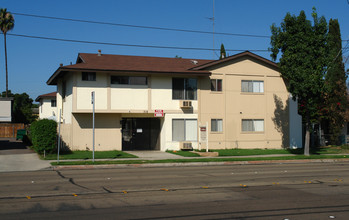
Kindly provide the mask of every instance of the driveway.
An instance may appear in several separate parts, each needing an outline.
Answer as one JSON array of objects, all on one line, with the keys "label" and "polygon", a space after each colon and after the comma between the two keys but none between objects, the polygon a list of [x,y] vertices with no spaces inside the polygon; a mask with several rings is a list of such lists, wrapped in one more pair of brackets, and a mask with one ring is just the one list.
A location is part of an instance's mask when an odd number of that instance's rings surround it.
[{"label": "driveway", "polygon": [[32,171],[44,169],[51,167],[49,161],[44,161],[39,159],[37,154],[32,150],[26,147],[22,142],[23,141],[18,141],[14,138],[0,138],[0,172],[24,171]]}]

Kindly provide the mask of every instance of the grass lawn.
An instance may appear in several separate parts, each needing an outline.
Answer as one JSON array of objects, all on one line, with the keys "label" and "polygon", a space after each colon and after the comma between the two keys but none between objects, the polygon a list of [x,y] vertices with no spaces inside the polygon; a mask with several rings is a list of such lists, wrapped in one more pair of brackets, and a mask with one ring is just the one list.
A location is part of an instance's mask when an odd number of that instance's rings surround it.
[{"label": "grass lawn", "polygon": [[284,149],[224,149],[220,150],[211,150],[214,152],[218,152],[219,154],[219,156],[241,156],[260,155],[285,154],[293,154],[289,151]]},{"label": "grass lawn", "polygon": [[[95,151],[95,159],[105,159],[124,158],[137,158],[137,156],[123,152],[124,151],[119,151],[113,150],[115,151]],[[60,160],[79,159],[92,159],[92,151],[72,151],[68,153],[60,153]],[[48,154],[44,159],[42,154],[41,156],[40,154],[41,159],[50,160],[56,160],[57,158],[57,154]]]},{"label": "grass lawn", "polygon": [[[305,154],[303,148],[300,149],[228,149],[212,150],[209,151],[213,152],[218,152],[220,156],[224,157],[225,156],[243,156],[264,155],[287,154],[292,154],[301,155]],[[349,146],[345,145],[341,145],[343,146],[329,146],[318,148],[310,149],[310,153],[315,155],[336,154],[349,154]],[[168,151],[166,152],[186,157],[200,157],[200,155],[193,153],[189,151]],[[200,151],[204,152],[207,150],[202,150]]]},{"label": "grass lawn", "polygon": [[178,155],[185,157],[200,157],[200,155],[189,151],[171,151],[170,150],[166,151],[166,152]]},{"label": "grass lawn", "polygon": [[[304,152],[303,148],[299,149],[237,149],[215,150],[211,150],[219,153],[219,156],[242,156],[259,155],[263,155],[284,154],[295,154],[300,155],[304,154]],[[345,145],[341,145],[343,146],[329,146],[311,149],[310,148],[310,153],[313,154],[317,155],[334,154],[349,154],[349,147]]]},{"label": "grass lawn", "polygon": [[344,155],[312,155],[310,156],[298,155],[296,156],[283,156],[279,157],[249,158],[208,158],[184,159],[179,159],[157,160],[138,160],[106,161],[94,161],[96,162],[88,161],[75,161],[69,162],[71,161],[64,162],[64,161],[57,164],[57,162],[53,162],[50,164],[54,166],[57,165],[92,165],[115,164],[137,164],[160,163],[177,163],[200,162],[218,162],[241,161],[256,161],[279,160],[291,160],[314,159],[338,159],[349,158]]}]

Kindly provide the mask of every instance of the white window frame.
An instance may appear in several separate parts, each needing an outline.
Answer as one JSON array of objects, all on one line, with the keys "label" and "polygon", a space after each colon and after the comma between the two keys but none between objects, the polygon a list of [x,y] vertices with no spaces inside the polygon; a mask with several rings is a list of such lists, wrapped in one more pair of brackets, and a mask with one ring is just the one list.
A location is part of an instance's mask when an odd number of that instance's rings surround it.
[{"label": "white window frame", "polygon": [[[218,133],[222,133],[223,131],[223,119],[211,119],[211,132]],[[216,126],[214,126],[214,123],[216,123]]]},{"label": "white window frame", "polygon": [[[197,91],[198,87],[198,79],[194,78],[179,78],[176,77],[172,78],[172,99],[175,100],[197,100],[197,95],[198,97]],[[183,80],[183,89],[179,90],[178,88],[174,88],[175,86],[174,81],[176,80]],[[190,88],[188,85],[190,81],[195,81],[195,88],[192,90],[188,89]],[[178,95],[177,92],[181,92],[183,93],[183,97],[175,97]],[[188,97],[191,95],[187,94],[192,92],[192,98]]]},{"label": "white window frame", "polygon": [[[196,142],[198,137],[197,136],[197,119],[191,119],[176,118],[172,119],[172,141],[179,141],[177,142],[186,141],[191,141]],[[174,135],[175,128],[174,127],[174,121],[176,120],[180,121],[178,120],[184,121],[184,128],[181,128],[181,129],[183,132],[183,137],[185,138],[181,139],[175,138]],[[187,138],[188,134],[188,126],[187,122],[192,122],[195,121],[196,123],[196,124],[195,128],[192,135],[196,137],[193,139],[189,139]]]},{"label": "white window frame", "polygon": [[[265,131],[265,126],[264,119],[242,119],[241,124],[241,131],[244,132],[258,132],[260,133]],[[248,124],[246,124],[246,123],[250,123]],[[245,123],[244,125],[244,121]]]},{"label": "white window frame", "polygon": [[[241,83],[241,92],[246,93],[264,93],[264,81],[262,80],[242,80]],[[247,90],[246,87],[246,82],[247,84]],[[245,87],[244,85],[245,83]]]},{"label": "white window frame", "polygon": [[[212,79],[210,80],[211,84],[211,91],[214,92],[222,92],[223,90],[223,80],[221,79]],[[222,82],[221,83],[221,90],[218,90],[218,81]],[[214,86],[212,86],[213,84],[214,82]]]},{"label": "white window frame", "polygon": [[51,107],[57,107],[57,104],[56,99],[51,99]]}]

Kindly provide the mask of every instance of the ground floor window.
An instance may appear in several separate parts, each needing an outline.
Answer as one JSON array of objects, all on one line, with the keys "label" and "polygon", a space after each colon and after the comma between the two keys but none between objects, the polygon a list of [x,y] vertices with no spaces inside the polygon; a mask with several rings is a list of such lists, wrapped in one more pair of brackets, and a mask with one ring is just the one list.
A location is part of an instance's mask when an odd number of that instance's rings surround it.
[{"label": "ground floor window", "polygon": [[197,120],[195,119],[173,119],[172,122],[172,140],[175,141],[197,141]]},{"label": "ground floor window", "polygon": [[222,119],[211,119],[211,132],[222,132],[223,130],[223,123]]},{"label": "ground floor window", "polygon": [[242,131],[245,132],[263,132],[264,130],[264,120],[262,119],[242,119]]}]

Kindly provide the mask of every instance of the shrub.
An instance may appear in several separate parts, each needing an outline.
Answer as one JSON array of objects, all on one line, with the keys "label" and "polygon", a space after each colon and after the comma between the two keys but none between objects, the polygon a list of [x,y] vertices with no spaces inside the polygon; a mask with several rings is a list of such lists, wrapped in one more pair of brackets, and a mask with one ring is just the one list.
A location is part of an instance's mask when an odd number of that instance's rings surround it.
[{"label": "shrub", "polygon": [[57,126],[57,122],[56,122],[52,120],[45,119],[44,119],[33,122],[30,127],[30,135],[34,150],[39,153],[43,153],[45,151],[48,153],[53,153],[56,149]]}]

